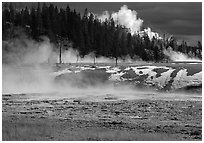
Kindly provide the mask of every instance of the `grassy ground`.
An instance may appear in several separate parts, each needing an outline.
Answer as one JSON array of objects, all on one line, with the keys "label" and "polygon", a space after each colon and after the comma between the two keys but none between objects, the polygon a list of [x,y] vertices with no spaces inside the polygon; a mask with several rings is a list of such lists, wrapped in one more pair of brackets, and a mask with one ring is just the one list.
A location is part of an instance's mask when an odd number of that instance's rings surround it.
[{"label": "grassy ground", "polygon": [[70,100],[66,99],[50,100],[30,100],[24,101],[15,99],[11,96],[3,96],[2,125],[2,136],[4,141],[9,140],[73,140],[126,140],[151,140],[149,141],[158,140],[162,140],[166,141],[175,140],[201,140],[202,136],[202,106],[200,101],[178,101],[156,100],[151,100],[147,99],[143,100],[134,100],[130,101],[126,100],[121,100],[111,101],[111,97],[105,99],[108,101],[100,102],[85,101],[78,99],[74,99]]},{"label": "grassy ground", "polygon": [[65,140],[73,141],[71,140],[86,141],[93,140],[98,141],[103,140],[110,141],[114,140],[117,141],[140,140],[140,141],[147,140],[151,141],[160,140],[179,140],[178,136],[176,135],[161,133],[151,133],[134,130],[131,131],[126,129],[120,128],[112,128],[103,126],[97,123],[92,122],[78,121],[62,121],[47,119],[29,120],[25,118],[16,119],[15,121],[11,121],[7,116],[7,121],[3,120],[3,140],[22,141],[27,140],[25,141],[45,140],[50,141],[48,140],[67,141]]},{"label": "grassy ground", "polygon": [[[47,95],[48,99],[44,98],[39,98],[42,96],[33,95],[34,99],[26,98],[27,94],[17,95],[2,95],[2,140],[6,141],[41,140],[50,140],[54,141],[67,140],[103,140],[107,141],[112,140],[136,140],[145,141],[162,140],[166,141],[175,140],[179,141],[186,140],[202,140],[202,109],[201,96],[185,99],[188,96],[184,94],[178,98],[175,93],[175,97],[164,98],[161,93],[159,97],[146,94],[148,98],[133,100],[119,100],[117,96],[107,94],[103,97],[101,92],[98,96],[88,95],[90,100],[86,100],[75,98],[71,99],[61,98],[48,98],[54,95]],[[202,65],[176,64],[158,64],[153,65],[166,66],[170,66],[175,68],[179,68],[182,66],[186,66],[190,75],[200,71]],[[94,79],[96,79],[103,83],[107,76],[102,73],[94,75],[87,71],[82,74],[89,75],[90,81],[82,78],[86,86],[89,82],[94,85],[97,84]],[[69,65],[65,64],[60,66],[56,70],[65,68]],[[100,101],[95,100],[93,100],[100,97]],[[201,85],[198,90],[202,89]],[[144,91],[148,91],[146,87]],[[163,71],[159,71],[160,74]],[[66,77],[62,77],[63,80]]]}]

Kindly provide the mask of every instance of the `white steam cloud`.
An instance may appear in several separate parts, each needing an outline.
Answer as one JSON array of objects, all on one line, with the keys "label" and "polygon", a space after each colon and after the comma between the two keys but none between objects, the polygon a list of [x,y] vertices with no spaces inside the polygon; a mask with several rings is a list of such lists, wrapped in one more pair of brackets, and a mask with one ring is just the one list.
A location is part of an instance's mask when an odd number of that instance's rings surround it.
[{"label": "white steam cloud", "polygon": [[[11,39],[7,41],[3,41],[3,46],[2,50],[3,52],[2,57],[3,55],[2,64],[2,94],[6,94],[37,93],[63,92],[79,90],[78,86],[74,87],[72,86],[72,82],[76,80],[76,79],[85,78],[79,74],[77,75],[71,75],[68,80],[64,83],[60,81],[60,83],[56,81],[56,76],[54,73],[57,71],[65,69],[70,66],[74,66],[76,64],[67,65],[69,64],[62,65],[62,68],[55,65],[59,60],[59,48],[54,48],[54,44],[50,43],[49,39],[44,37],[40,43],[34,40],[26,38],[21,38]],[[93,64],[95,59],[95,63],[111,63],[115,64],[115,60],[110,58],[102,57],[95,58],[95,53],[90,53],[83,58],[79,57],[79,52],[71,48],[68,50],[62,50],[62,62],[65,63],[79,63],[77,64],[84,63]],[[129,58],[127,56],[125,60],[121,59],[117,62],[131,62],[133,61]],[[108,85],[101,83],[100,88]],[[93,87],[89,87],[91,88],[86,90],[87,91],[93,89]],[[116,89],[110,88],[108,89],[112,90]],[[101,93],[102,91],[98,92]]]},{"label": "white steam cloud", "polygon": [[182,61],[189,62],[187,61],[192,62],[202,62],[200,59],[196,58],[192,58],[187,55],[183,53],[174,51],[171,47],[167,47],[169,48],[163,50],[163,53],[167,56],[173,61],[180,62],[184,62]]},{"label": "white steam cloud", "polygon": [[3,63],[10,64],[31,64],[50,63],[56,63],[56,54],[53,50],[54,45],[50,43],[49,39],[45,37],[42,37],[42,42],[37,42],[34,40],[33,40],[26,38],[18,38],[7,41],[3,41],[3,47],[2,51]]},{"label": "white steam cloud", "polygon": [[97,18],[101,20],[103,22],[105,22],[106,18],[107,20],[111,18],[111,16],[108,11],[104,11],[101,15],[97,15],[96,13]]},{"label": "white steam cloud", "polygon": [[[115,63],[115,59],[101,56],[97,57],[96,56],[94,52],[92,52],[87,55],[85,55],[82,59],[79,55],[79,52],[78,51],[71,48],[68,48],[70,49],[64,51],[62,54],[62,62],[65,63],[92,63],[92,65],[95,61],[96,65],[98,63]],[[146,63],[139,58],[140,57],[135,57],[135,60],[131,59],[131,57],[127,55],[127,56],[119,58],[118,59],[118,63],[134,63],[135,61],[142,63]]]},{"label": "white steam cloud", "polygon": [[143,23],[143,20],[139,18],[137,18],[137,12],[135,10],[131,10],[125,5],[123,5],[118,12],[114,12],[111,14],[110,15],[108,11],[104,11],[101,15],[96,15],[98,19],[99,19],[103,22],[107,19],[113,18],[113,19],[115,23],[115,24],[119,24],[125,26],[127,28],[129,28],[131,33],[133,34],[140,31],[140,29]]},{"label": "white steam cloud", "polygon": [[150,27],[147,28],[143,30],[145,31],[141,31],[139,32],[140,36],[144,36],[142,35],[147,34],[150,39],[152,39],[154,37],[157,39],[163,39],[162,36],[161,38],[157,32],[153,32]]},{"label": "white steam cloud", "polygon": [[94,63],[94,61],[97,63],[112,63],[110,62],[114,63],[114,60],[109,58],[104,57],[100,56],[102,57],[97,57],[97,59],[94,53],[90,53],[87,55],[85,55],[82,59],[79,55],[79,52],[78,51],[71,48],[70,49],[63,52],[62,55],[62,62],[65,63]]},{"label": "white steam cloud", "polygon": [[126,27],[130,29],[131,33],[134,34],[136,32],[140,31],[140,29],[143,23],[143,20],[139,18],[137,18],[137,12],[134,10],[127,9],[129,8],[125,5],[123,6],[122,6],[120,10],[117,12],[112,14],[112,16],[113,20]]},{"label": "white steam cloud", "polygon": [[[52,81],[54,80],[53,77],[49,76],[49,73],[53,72],[53,69],[47,64],[51,64],[56,63],[56,54],[53,50],[54,45],[50,43],[48,38],[44,37],[43,37],[41,42],[38,42],[34,40],[26,38],[21,38],[11,39],[7,41],[3,41],[3,47],[2,52],[3,50],[2,58],[3,56],[2,63],[2,89],[3,93],[23,93],[40,92],[44,92],[49,90],[52,89],[51,86]],[[46,66],[42,66],[45,65],[46,63]]]},{"label": "white steam cloud", "polygon": [[138,35],[142,36],[146,34],[148,35],[151,40],[153,37],[153,36],[158,39],[162,39],[161,38],[158,33],[151,31],[151,27],[150,29],[149,27],[143,30],[141,28],[143,24],[144,21],[142,19],[138,18],[137,14],[138,14],[135,10],[127,9],[129,8],[125,5],[123,5],[118,12],[114,12],[110,14],[108,11],[104,11],[101,15],[97,14],[95,14],[99,20],[100,19],[103,23],[106,19],[114,18],[113,19],[115,23],[115,24],[119,24],[122,25],[130,30],[130,32],[132,35],[135,34],[140,34]]}]

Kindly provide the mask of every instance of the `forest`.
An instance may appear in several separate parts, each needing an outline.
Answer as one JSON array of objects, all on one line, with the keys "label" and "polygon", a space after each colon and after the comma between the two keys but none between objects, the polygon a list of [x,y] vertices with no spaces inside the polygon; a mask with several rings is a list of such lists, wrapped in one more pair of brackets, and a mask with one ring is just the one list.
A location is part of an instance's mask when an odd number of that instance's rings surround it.
[{"label": "forest", "polygon": [[[27,36],[38,41],[40,36],[47,36],[51,42],[57,45],[62,44],[62,50],[66,50],[70,48],[75,49],[79,51],[79,56],[82,57],[90,53],[94,53],[96,57],[102,56],[110,58],[119,59],[117,58],[124,59],[128,56],[132,59],[136,60],[139,59],[146,61],[163,62],[168,60],[168,57],[162,51],[170,47],[175,51],[183,53],[191,57],[202,58],[202,46],[200,40],[196,46],[189,46],[184,40],[180,45],[174,37],[165,37],[165,34],[162,39],[158,39],[154,37],[150,39],[147,34],[142,36],[138,34],[131,34],[128,29],[123,26],[116,23],[113,19],[109,18],[102,22],[92,13],[85,9],[83,15],[73,10],[67,5],[66,9],[59,8],[53,4],[42,3],[38,3],[36,7],[34,5],[30,8],[26,7],[22,9],[15,9],[12,3],[3,3],[2,14],[2,40],[6,40],[16,38],[18,37],[20,33],[26,33]],[[58,50],[59,46],[56,46],[56,50]]]}]

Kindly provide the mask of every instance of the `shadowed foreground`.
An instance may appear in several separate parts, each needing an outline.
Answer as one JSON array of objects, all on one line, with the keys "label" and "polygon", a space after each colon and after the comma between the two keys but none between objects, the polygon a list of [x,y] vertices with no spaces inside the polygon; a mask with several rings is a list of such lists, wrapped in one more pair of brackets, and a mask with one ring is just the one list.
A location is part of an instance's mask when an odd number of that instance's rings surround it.
[{"label": "shadowed foreground", "polygon": [[139,131],[135,129],[130,129],[121,127],[113,123],[105,125],[101,122],[81,121],[69,121],[71,120],[64,121],[44,119],[40,119],[36,120],[32,119],[21,118],[19,119],[15,119],[15,121],[11,118],[7,121],[3,121],[3,140],[12,140],[16,141],[21,140],[60,140],[82,140],[86,141],[91,140],[107,140],[105,141],[112,140],[150,140],[148,141],[157,140],[180,140],[178,136],[179,135],[175,135],[163,133],[155,133]]},{"label": "shadowed foreground", "polygon": [[83,140],[161,140],[201,140],[202,136],[202,103],[199,101],[179,101],[143,99],[139,100],[114,100],[114,98],[110,96],[104,97],[104,102],[87,101],[80,99],[62,99],[50,100],[46,99],[40,100],[18,100],[13,97],[15,95],[3,95],[2,126],[2,134],[3,140]]}]

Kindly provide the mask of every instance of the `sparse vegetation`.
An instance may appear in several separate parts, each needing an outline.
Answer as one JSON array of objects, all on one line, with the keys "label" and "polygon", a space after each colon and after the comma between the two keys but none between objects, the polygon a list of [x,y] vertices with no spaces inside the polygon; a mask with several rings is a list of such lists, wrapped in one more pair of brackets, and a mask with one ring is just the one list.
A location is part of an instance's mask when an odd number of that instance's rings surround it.
[{"label": "sparse vegetation", "polygon": [[[88,141],[92,140],[97,141],[118,141],[126,141],[130,140],[139,141],[148,141],[161,140],[165,141],[176,140],[200,140],[202,137],[202,126],[201,122],[202,118],[201,115],[202,113],[201,102],[197,101],[180,101],[158,100],[151,100],[147,99],[137,100],[117,100],[117,97],[112,99],[104,98],[107,101],[101,102],[85,101],[82,99],[76,99],[42,100],[38,102],[34,100],[24,101],[15,101],[12,94],[11,96],[4,96],[8,99],[3,98],[2,135],[4,141],[9,140],[46,140],[59,141],[64,140],[69,141],[73,140],[84,141]],[[19,102],[19,106],[15,108],[10,107]],[[21,111],[23,106],[26,111],[26,113]],[[110,97],[113,95],[108,95],[106,96]]]}]

